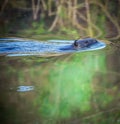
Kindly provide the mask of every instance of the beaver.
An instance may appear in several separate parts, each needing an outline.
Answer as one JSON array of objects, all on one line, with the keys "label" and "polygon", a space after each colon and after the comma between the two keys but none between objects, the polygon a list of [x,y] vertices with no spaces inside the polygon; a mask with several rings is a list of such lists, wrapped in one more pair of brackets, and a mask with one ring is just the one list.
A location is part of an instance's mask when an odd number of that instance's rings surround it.
[{"label": "beaver", "polygon": [[88,47],[91,45],[96,44],[94,43],[98,43],[98,41],[96,39],[92,38],[83,38],[85,39],[81,39],[75,40],[73,44],[71,45],[75,48],[73,49],[78,49]]},{"label": "beaver", "polygon": [[79,39],[74,41],[71,45],[67,45],[59,49],[62,50],[78,50],[90,48],[91,46],[96,44],[99,43],[96,39],[92,38],[86,38],[82,39]]}]

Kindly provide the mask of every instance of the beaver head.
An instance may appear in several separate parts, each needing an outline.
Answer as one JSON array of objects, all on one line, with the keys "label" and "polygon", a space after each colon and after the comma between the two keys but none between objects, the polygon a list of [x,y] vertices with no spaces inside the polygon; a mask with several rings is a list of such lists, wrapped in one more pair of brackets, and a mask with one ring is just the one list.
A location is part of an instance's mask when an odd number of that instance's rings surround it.
[{"label": "beaver head", "polygon": [[83,39],[79,39],[74,41],[73,45],[75,49],[84,48],[85,47],[89,47],[90,45],[94,45],[93,44],[98,42],[96,39],[92,38],[87,38]]}]

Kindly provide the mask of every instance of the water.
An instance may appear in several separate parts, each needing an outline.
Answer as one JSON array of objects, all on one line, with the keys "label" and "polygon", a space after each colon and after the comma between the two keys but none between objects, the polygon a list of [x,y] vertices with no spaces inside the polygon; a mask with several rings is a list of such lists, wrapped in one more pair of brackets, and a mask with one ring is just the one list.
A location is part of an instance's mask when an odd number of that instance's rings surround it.
[{"label": "water", "polygon": [[73,45],[74,41],[75,40],[55,40],[41,41],[30,40],[17,38],[1,38],[0,41],[0,55],[13,56],[29,56],[33,55],[34,56],[46,57],[51,56],[57,56],[70,53],[79,52],[89,51],[101,49],[105,47],[106,47],[106,45],[105,43],[100,41],[95,41],[97,42],[93,43],[92,44],[82,48],[76,49],[75,49]]},{"label": "water", "polygon": [[3,124],[120,124],[120,89],[120,53],[119,48],[113,45],[107,45],[107,47],[103,49],[94,51],[68,54],[60,56],[49,57],[31,56],[16,56],[12,57],[0,56],[0,119],[0,123]]}]

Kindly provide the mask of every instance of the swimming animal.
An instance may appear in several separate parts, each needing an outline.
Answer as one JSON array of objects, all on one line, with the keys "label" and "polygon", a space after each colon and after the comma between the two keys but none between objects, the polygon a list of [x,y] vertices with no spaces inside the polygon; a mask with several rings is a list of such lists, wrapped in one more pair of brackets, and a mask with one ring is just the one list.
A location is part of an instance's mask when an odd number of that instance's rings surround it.
[{"label": "swimming animal", "polygon": [[[86,51],[90,50],[91,47],[96,46],[97,49],[99,44],[100,45],[101,44],[102,46],[103,44],[102,45],[101,42],[93,38],[83,38],[85,39],[80,39],[76,40],[71,44],[73,45],[67,45],[63,47],[59,48],[62,50],[76,50],[80,51],[81,50],[86,50]],[[99,46],[99,47],[100,47],[101,46]]]},{"label": "swimming animal", "polygon": [[79,39],[74,41],[73,46],[75,49],[81,49],[79,48],[89,47],[89,46],[94,44],[98,42],[96,39],[92,38],[86,38],[84,39]]},{"label": "swimming animal", "polygon": [[42,42],[42,41],[29,40],[25,39],[17,38],[0,38],[0,55],[11,56],[25,56],[38,55],[43,57],[50,56],[56,56],[65,54],[69,53],[78,52],[88,51],[100,49],[104,48],[107,45],[104,42],[100,41],[97,40],[93,38],[88,38],[80,39],[73,41],[75,40],[50,40]]}]

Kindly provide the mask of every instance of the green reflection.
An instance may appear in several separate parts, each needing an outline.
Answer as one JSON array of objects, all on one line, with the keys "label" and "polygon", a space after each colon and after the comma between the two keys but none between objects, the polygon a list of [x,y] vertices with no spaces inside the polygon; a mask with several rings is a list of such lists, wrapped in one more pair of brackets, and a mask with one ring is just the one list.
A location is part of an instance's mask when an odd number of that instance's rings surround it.
[{"label": "green reflection", "polygon": [[95,92],[93,88],[94,83],[93,79],[97,72],[97,71],[101,70],[104,72],[106,71],[105,64],[105,56],[103,55],[100,56],[94,55],[92,53],[75,54],[72,56],[70,56],[63,60],[59,60],[56,62],[50,65],[51,67],[49,68],[48,81],[46,86],[46,83],[43,89],[41,89],[39,97],[37,99],[36,104],[39,104],[39,112],[42,117],[49,118],[60,119],[73,117],[76,112],[80,114],[81,112],[82,114],[91,110],[91,99],[94,92]]},{"label": "green reflection", "polygon": [[[22,105],[24,109],[24,114],[23,119],[27,111],[32,109],[35,117],[34,116],[35,121],[37,116],[38,122],[41,122],[43,124],[62,124],[62,122],[66,124],[72,123],[72,121],[77,120],[83,124],[85,124],[89,122],[94,124],[98,123],[99,124],[109,123],[113,118],[112,114],[109,115],[110,119],[106,118],[106,114],[112,112],[116,113],[116,116],[118,116],[118,121],[120,113],[117,110],[118,103],[115,101],[119,100],[120,93],[119,92],[119,87],[112,82],[106,64],[106,55],[101,52],[84,52],[86,53],[81,53],[70,55],[60,56],[62,57],[46,58],[42,59],[37,57],[15,58],[6,58],[1,61],[1,83],[8,88],[13,86],[26,85],[30,85],[35,87],[35,91],[23,93],[15,93],[18,95],[14,96],[15,92],[11,92],[11,98],[16,99],[16,103],[21,106]],[[22,98],[21,102],[18,98]],[[10,104],[8,100],[6,104]],[[120,76],[116,77],[116,80]],[[98,120],[104,120],[99,122]],[[117,107],[114,109],[115,105]],[[20,110],[22,109],[18,107]],[[18,118],[19,121],[19,117]]]}]

